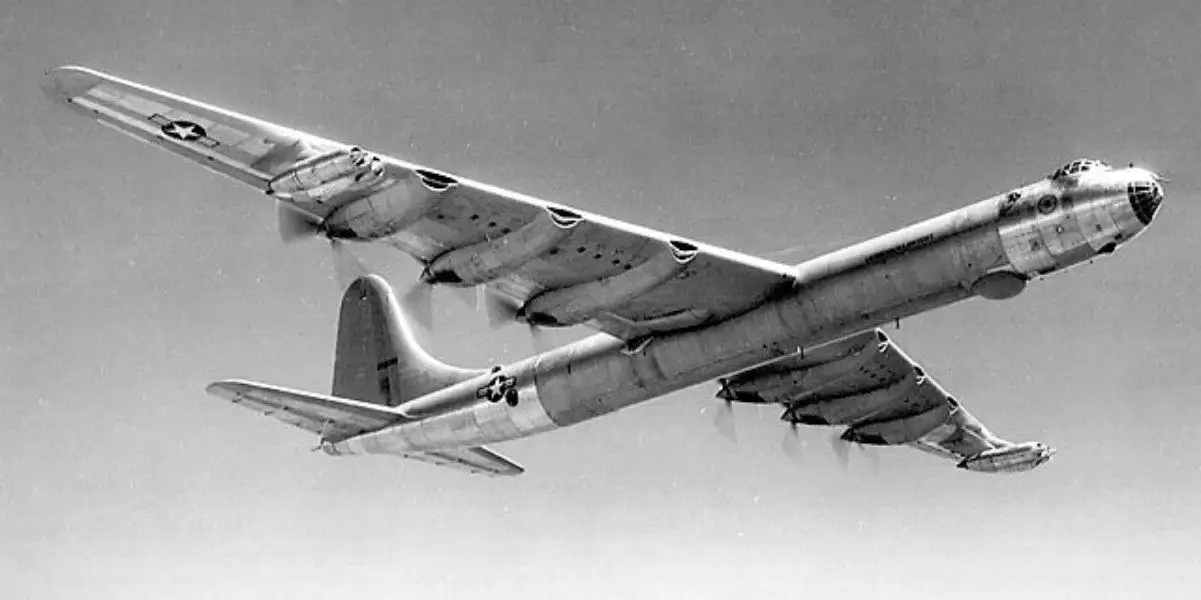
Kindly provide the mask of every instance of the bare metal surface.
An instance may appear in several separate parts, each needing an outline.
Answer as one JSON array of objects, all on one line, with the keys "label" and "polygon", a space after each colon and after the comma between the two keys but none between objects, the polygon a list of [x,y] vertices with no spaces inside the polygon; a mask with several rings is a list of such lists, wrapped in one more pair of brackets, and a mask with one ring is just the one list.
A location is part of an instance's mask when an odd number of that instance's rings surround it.
[{"label": "bare metal surface", "polygon": [[491,226],[485,239],[474,244],[450,250],[434,259],[428,266],[424,276],[430,283],[449,282],[458,285],[474,286],[487,283],[512,272],[527,262],[545,253],[566,237],[573,226],[578,225],[578,221],[565,228],[548,210],[536,214],[532,221],[513,230],[506,228],[497,230],[495,225]]},{"label": "bare metal surface", "polygon": [[[482,455],[457,451],[570,425],[710,379],[746,372],[727,380],[722,395],[784,404],[795,418],[849,424],[843,439],[870,444],[907,444],[960,461],[964,469],[993,472],[1023,470],[1045,462],[1053,451],[1041,444],[1014,445],[991,434],[899,350],[870,330],[876,326],[982,294],[1001,299],[1020,293],[1026,282],[1107,256],[1145,230],[1163,199],[1158,176],[1140,167],[1114,169],[1098,161],[1074,161],[1048,177],[979,202],[791,267],[566,207],[382,155],[372,155],[369,181],[356,181],[343,158],[365,151],[83,68],[64,67],[51,72],[51,95],[111,128],[265,191],[269,189],[315,217],[326,236],[389,244],[465,284],[485,283],[511,305],[564,324],[582,322],[604,333],[489,372],[456,369],[429,358],[401,328],[384,325],[385,335],[363,324],[400,322],[398,304],[380,280],[362,279],[348,290],[346,302],[362,311],[344,311],[339,353],[334,389],[380,406],[394,418],[386,425],[327,445],[331,454],[429,454],[431,460],[504,470]],[[365,417],[352,409],[327,407],[340,400],[269,391],[249,390],[232,397],[297,426],[349,432]],[[858,333],[851,346],[815,350],[820,360],[799,353]],[[656,268],[666,246],[678,272]]]}]

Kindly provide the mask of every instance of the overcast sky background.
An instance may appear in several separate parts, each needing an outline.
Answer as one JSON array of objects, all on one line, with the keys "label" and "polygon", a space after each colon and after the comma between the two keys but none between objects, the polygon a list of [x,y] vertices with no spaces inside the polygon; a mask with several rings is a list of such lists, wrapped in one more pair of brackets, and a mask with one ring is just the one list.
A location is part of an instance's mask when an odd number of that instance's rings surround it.
[{"label": "overcast sky background", "polygon": [[[1201,442],[1197,367],[1201,280],[1195,257],[1201,122],[1198,106],[1201,6],[1194,1],[950,2],[466,1],[8,1],[0,4],[0,233],[4,246],[0,370],[0,596],[38,598],[487,597],[869,597],[1190,597],[1201,585]],[[204,395],[209,380],[240,376],[327,392],[339,295],[325,246],[316,241],[285,247],[276,238],[273,206],[262,194],[52,106],[39,89],[46,68],[80,63],[242,112],[601,214],[761,255],[800,245],[783,259],[794,263],[1037,179],[1078,155],[1148,166],[1172,176],[1165,208],[1151,231],[1110,258],[1042,282],[1010,302],[975,300],[905,321],[894,337],[993,430],[1011,440],[1043,440],[1061,449],[1050,465],[1020,476],[980,476],[908,448],[853,454],[845,472],[832,453],[826,428],[804,428],[801,465],[783,455],[777,410],[735,407],[740,441],[730,445],[713,428],[715,385],[703,385],[567,430],[496,446],[529,470],[520,478],[500,481],[391,458],[337,459],[309,452],[312,436]],[[446,361],[474,367],[521,358],[534,350],[522,327],[491,331],[482,316],[445,294],[426,346]],[[402,290],[418,274],[414,261],[395,251],[367,248],[361,255]],[[591,333],[581,329],[552,334],[558,343]]]}]

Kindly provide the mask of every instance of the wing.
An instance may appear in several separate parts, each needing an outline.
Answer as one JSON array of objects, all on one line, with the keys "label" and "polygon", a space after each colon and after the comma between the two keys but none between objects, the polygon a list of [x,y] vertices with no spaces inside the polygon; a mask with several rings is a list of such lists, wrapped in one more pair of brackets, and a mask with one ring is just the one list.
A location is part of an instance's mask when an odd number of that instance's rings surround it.
[{"label": "wing", "polygon": [[548,247],[520,258],[520,264],[486,283],[488,291],[528,317],[532,324],[562,326],[583,324],[627,340],[723,320],[750,310],[768,299],[791,289],[796,277],[790,267],[582,211],[550,203],[461,178],[458,186],[442,194],[436,206],[413,224],[388,238],[388,243],[430,265],[440,257],[461,249],[478,249],[481,256],[538,223],[540,214],[566,209],[574,224]]},{"label": "wing", "polygon": [[[305,161],[351,150],[350,146],[210,105],[82,67],[66,66],[50,71],[51,81],[43,88],[54,99],[112,129],[141,141],[189,159],[202,166],[264,191],[269,190],[269,183]],[[371,194],[378,186],[362,186],[341,191],[319,201],[302,197],[279,197],[283,201],[323,219],[340,205]]]},{"label": "wing", "polygon": [[[411,255],[430,268],[459,249],[472,258],[478,280],[458,278],[458,284],[486,285],[493,297],[523,314],[531,323],[562,326],[584,324],[627,340],[726,319],[746,311],[793,286],[794,274],[791,267],[555,204],[381,155],[370,155],[380,171],[360,184],[334,187],[328,194],[278,194],[279,199],[322,219],[367,196],[381,206],[386,204],[386,191],[408,189],[405,184],[419,182],[434,193],[418,214],[390,221],[388,232],[377,239]],[[48,93],[98,122],[264,191],[279,188],[299,167],[359,149],[81,67],[62,67],[53,71]],[[549,233],[537,226],[548,218],[556,225]],[[361,202],[364,211],[373,205]]]},{"label": "wing", "polygon": [[1046,462],[1053,451],[1037,443],[1014,444],[994,435],[878,328],[810,351],[802,352],[738,374],[720,382],[719,398],[748,402],[781,404],[786,409],[781,419],[799,424],[846,426],[842,439],[851,442],[876,445],[908,445],[958,462],[961,467],[979,471],[1022,471]]},{"label": "wing", "polygon": [[205,389],[209,394],[228,400],[238,405],[288,424],[319,435],[323,441],[338,442],[367,432],[374,431],[400,420],[402,416],[387,406],[294,390],[252,382],[236,380],[226,380],[212,383]]},{"label": "wing", "polygon": [[[322,442],[334,443],[387,426],[403,417],[390,407],[347,399],[293,390],[248,381],[228,380],[211,383],[206,389],[208,393],[272,418],[319,435]],[[471,447],[427,453],[405,454],[404,458],[489,475],[516,475],[523,472],[522,467],[484,447]]]}]

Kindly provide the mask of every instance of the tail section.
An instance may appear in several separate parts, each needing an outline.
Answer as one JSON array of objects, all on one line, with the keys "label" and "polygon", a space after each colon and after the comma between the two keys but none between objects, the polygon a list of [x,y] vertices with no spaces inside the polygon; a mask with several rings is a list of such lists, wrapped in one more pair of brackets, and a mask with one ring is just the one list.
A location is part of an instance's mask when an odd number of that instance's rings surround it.
[{"label": "tail section", "polygon": [[332,391],[332,395],[387,406],[394,406],[478,375],[484,371],[456,368],[436,360],[420,348],[389,285],[378,275],[368,275],[353,282],[344,294],[340,310]]}]

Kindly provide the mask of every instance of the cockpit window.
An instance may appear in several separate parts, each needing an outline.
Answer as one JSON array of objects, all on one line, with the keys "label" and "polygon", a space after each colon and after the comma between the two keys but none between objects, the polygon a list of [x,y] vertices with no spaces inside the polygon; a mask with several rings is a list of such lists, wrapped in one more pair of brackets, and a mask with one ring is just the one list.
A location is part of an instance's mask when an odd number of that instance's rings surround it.
[{"label": "cockpit window", "polygon": [[1145,225],[1150,224],[1163,198],[1163,191],[1158,183],[1151,181],[1136,181],[1128,185],[1127,190],[1129,200],[1137,218]]},{"label": "cockpit window", "polygon": [[1077,175],[1084,172],[1094,170],[1108,170],[1112,167],[1103,161],[1092,159],[1078,159],[1070,162],[1059,169],[1050,177],[1053,179],[1058,179]]}]

